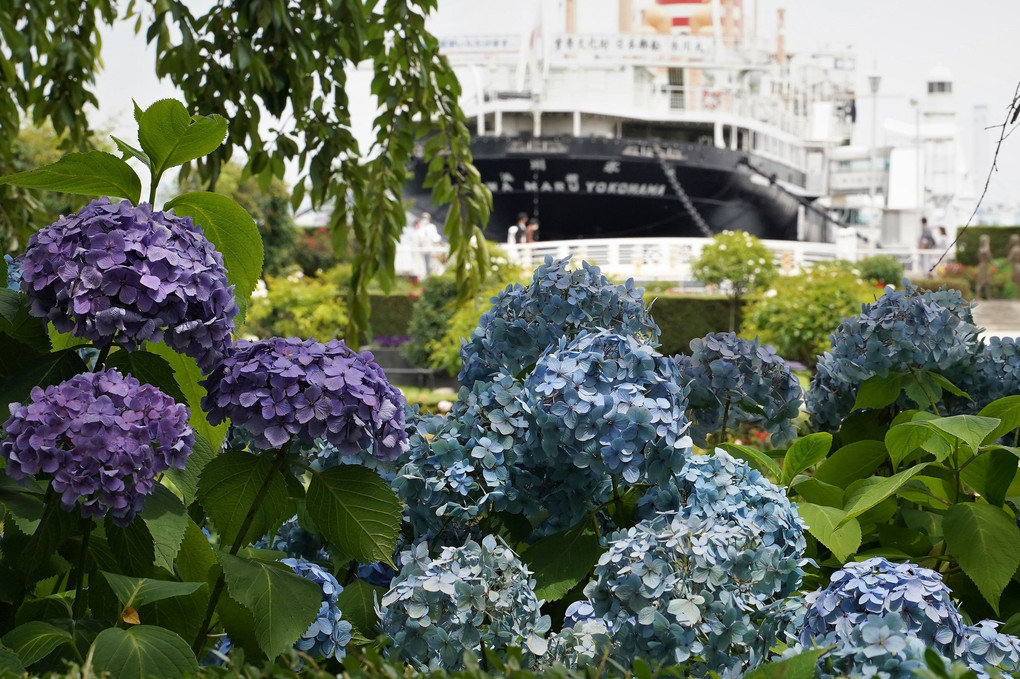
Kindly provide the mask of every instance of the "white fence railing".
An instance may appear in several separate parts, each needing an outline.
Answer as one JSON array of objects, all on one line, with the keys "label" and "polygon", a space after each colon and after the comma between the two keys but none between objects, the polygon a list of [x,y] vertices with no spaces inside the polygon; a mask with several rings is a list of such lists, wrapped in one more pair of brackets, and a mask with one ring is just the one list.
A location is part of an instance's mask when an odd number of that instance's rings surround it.
[{"label": "white fence railing", "polygon": [[[570,256],[578,263],[583,260],[600,267],[606,275],[619,279],[633,278],[638,281],[672,281],[681,286],[697,285],[691,273],[691,262],[701,256],[702,248],[712,240],[705,238],[635,238],[631,239],[595,239],[548,241],[517,245],[499,244],[511,259],[527,269],[535,268],[548,256],[559,258]],[[777,267],[784,275],[797,273],[821,261],[830,261],[838,258],[856,261],[878,254],[891,255],[903,264],[907,275],[922,275],[938,258],[940,251],[909,248],[890,248],[874,249],[856,248],[854,242],[826,243],[800,241],[762,240],[771,251]],[[401,262],[413,263],[424,258],[425,252],[399,248],[397,271],[402,274]],[[433,269],[442,249],[432,247],[428,252]],[[417,266],[419,273],[425,266]]]}]

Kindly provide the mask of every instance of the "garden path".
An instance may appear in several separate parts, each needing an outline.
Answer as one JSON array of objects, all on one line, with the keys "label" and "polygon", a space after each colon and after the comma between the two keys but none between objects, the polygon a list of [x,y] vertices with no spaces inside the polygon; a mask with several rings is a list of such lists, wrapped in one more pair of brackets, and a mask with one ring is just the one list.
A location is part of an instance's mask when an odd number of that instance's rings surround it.
[{"label": "garden path", "polygon": [[977,326],[985,328],[984,336],[1015,337],[1020,337],[1020,300],[978,300],[974,309],[974,318]]}]

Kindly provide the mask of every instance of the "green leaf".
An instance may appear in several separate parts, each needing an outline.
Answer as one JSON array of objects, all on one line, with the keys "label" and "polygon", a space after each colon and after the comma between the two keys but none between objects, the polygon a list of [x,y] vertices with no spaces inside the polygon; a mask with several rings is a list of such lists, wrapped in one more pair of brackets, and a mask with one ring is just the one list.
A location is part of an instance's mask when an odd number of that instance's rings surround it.
[{"label": "green leaf", "polygon": [[349,465],[314,474],[309,485],[305,503],[307,512],[329,542],[335,545],[361,563],[381,561],[392,564],[392,554],[395,547],[401,521],[401,503],[393,491],[374,471],[361,467]]},{"label": "green leaf", "polygon": [[975,453],[985,438],[999,426],[1000,419],[971,415],[956,415],[956,416],[936,418],[926,422],[926,424],[959,439],[968,445]]},{"label": "green leaf", "polygon": [[56,649],[72,640],[71,634],[66,631],[48,623],[39,621],[32,621],[16,627],[2,637],[3,646],[10,648],[17,654],[23,665],[29,666],[45,658]]},{"label": "green leaf", "polygon": [[996,446],[989,449],[971,460],[962,471],[961,476],[964,482],[987,500],[990,505],[1003,506],[1009,489],[1017,473],[1019,459],[1017,455],[1020,451],[1003,447]]},{"label": "green leaf", "polygon": [[959,503],[950,507],[943,518],[943,530],[947,547],[962,569],[975,584],[996,613],[999,614],[999,600],[1003,591],[1020,565],[1020,532],[1013,517],[998,507],[976,503]]},{"label": "green leaf", "polygon": [[125,574],[143,577],[147,577],[152,573],[155,560],[155,544],[144,521],[135,521],[124,527],[116,526],[108,515],[103,523],[109,547],[118,562],[118,570]]},{"label": "green leaf", "polygon": [[170,468],[164,473],[181,495],[186,506],[190,506],[197,496],[199,479],[206,465],[216,456],[216,452],[205,437],[196,432],[194,436],[194,442],[192,448],[192,453],[188,458],[185,469]]},{"label": "green leaf", "polygon": [[813,679],[816,675],[816,668],[818,661],[830,648],[818,648],[803,652],[795,656],[788,658],[763,664],[754,670],[744,675],[743,679]]},{"label": "green leaf", "polygon": [[891,373],[885,377],[877,375],[868,379],[859,387],[855,402],[852,410],[867,408],[879,409],[894,403],[901,393],[904,373]]},{"label": "green leaf", "polygon": [[141,623],[167,628],[186,639],[194,639],[198,632],[208,606],[210,596],[209,584],[200,582],[198,589],[191,594],[163,599],[140,607],[137,611],[138,617]]},{"label": "green leaf", "polygon": [[925,422],[904,422],[890,428],[885,437],[885,444],[892,462],[894,470],[898,468],[901,462],[917,450],[924,448],[932,437],[940,437]]},{"label": "green leaf", "polygon": [[181,404],[187,405],[188,402],[174,376],[174,370],[163,356],[145,351],[129,351],[121,349],[111,353],[104,365],[108,368],[115,368],[124,373],[129,373],[141,382],[155,387]]},{"label": "green leaf", "polygon": [[13,650],[6,648],[0,648],[0,675],[5,676],[23,676],[26,672],[24,665],[17,654]]},{"label": "green leaf", "polygon": [[844,562],[852,556],[861,545],[862,535],[860,526],[856,519],[847,519],[845,512],[837,508],[807,503],[797,503],[797,510],[807,524],[809,532],[832,552],[840,562]]},{"label": "green leaf", "polygon": [[178,554],[178,567],[181,578],[187,581],[210,581],[210,571],[217,563],[216,557],[209,540],[195,522],[189,520],[187,529]]},{"label": "green leaf", "polygon": [[184,505],[176,495],[163,485],[155,485],[152,495],[147,498],[146,503],[140,515],[153,539],[155,552],[155,565],[171,572],[175,569],[173,564],[187,529],[189,519]]},{"label": "green leaf", "polygon": [[167,169],[207,155],[219,147],[226,137],[227,121],[219,115],[190,117],[182,103],[172,99],[164,99],[154,103],[145,110],[139,120],[139,143],[151,162],[154,177],[158,179]]},{"label": "green leaf", "polygon": [[126,630],[117,628],[106,629],[97,636],[91,650],[93,666],[98,674],[106,673],[118,679],[147,679],[153,676],[170,679],[196,674],[199,668],[197,661],[188,643],[177,634],[161,627],[145,625],[137,625]]},{"label": "green leaf", "polygon": [[283,477],[277,470],[270,479],[268,489],[258,506],[254,506],[260,490],[274,468],[274,454],[253,455],[243,451],[228,451],[216,457],[205,467],[198,485],[198,498],[220,535],[223,545],[231,545],[235,540],[248,512],[253,509],[255,515],[245,540],[266,534],[270,528],[274,528],[291,515],[286,485]]},{"label": "green leaf", "polygon": [[124,198],[135,204],[140,201],[141,185],[139,178],[127,163],[111,154],[99,151],[67,154],[55,163],[25,172],[0,177],[0,183],[31,188],[94,196],[107,196]]},{"label": "green leaf", "polygon": [[377,601],[381,600],[386,591],[385,588],[374,586],[361,580],[356,580],[346,585],[338,597],[337,604],[343,614],[343,618],[348,621],[363,635],[369,638],[374,638],[378,633],[377,628],[379,620],[375,607]]},{"label": "green leaf", "polygon": [[936,409],[937,405],[942,399],[942,388],[933,378],[931,372],[924,370],[913,372],[905,378],[905,394],[922,409]]},{"label": "green leaf", "polygon": [[202,582],[180,582],[156,580],[143,578],[134,578],[105,572],[101,572],[123,607],[137,608],[145,604],[169,598],[189,595],[206,584]]},{"label": "green leaf", "polygon": [[831,447],[832,441],[832,434],[822,432],[812,434],[798,439],[790,446],[784,458],[782,483],[788,486],[797,474],[825,459]]},{"label": "green leaf", "polygon": [[256,641],[267,656],[273,658],[292,646],[315,618],[321,604],[321,591],[315,583],[296,574],[288,568],[284,570],[273,565],[229,555],[221,552],[217,554],[224,573],[228,595],[251,613],[254,618]]},{"label": "green leaf", "polygon": [[27,365],[24,369],[4,380],[0,388],[0,408],[5,407],[10,403],[26,401],[33,387],[37,386],[44,387],[59,383],[89,370],[74,348],[45,355]]},{"label": "green leaf", "polygon": [[[173,209],[177,215],[192,217],[197,225],[201,227],[206,236],[223,256],[229,282],[235,286],[235,297],[240,307],[245,306],[261,275],[263,263],[263,249],[261,237],[252,216],[232,199],[219,194],[207,192],[192,192],[180,195],[166,204],[166,209]],[[239,324],[243,318],[239,317],[234,321]]]},{"label": "green leaf", "polygon": [[196,432],[204,437],[214,450],[219,450],[229,427],[229,422],[223,422],[215,426],[211,425],[201,407],[201,400],[207,393],[204,387],[197,383],[202,379],[201,371],[194,359],[176,352],[163,343],[157,343],[148,345],[149,351],[164,358],[174,371],[174,376],[186,399],[191,415],[189,422]]},{"label": "green leaf", "polygon": [[728,443],[722,443],[718,446],[735,458],[743,460],[766,476],[777,482],[782,478],[782,471],[778,464],[769,456],[757,449],[747,446]]},{"label": "green leaf", "polygon": [[522,553],[521,557],[533,573],[536,583],[535,591],[538,598],[548,601],[558,600],[589,575],[602,553],[598,538],[587,521],[567,530],[542,538]]},{"label": "green leaf", "polygon": [[805,500],[813,503],[842,509],[844,498],[844,489],[837,486],[820,481],[816,478],[805,478],[793,485],[792,489],[796,492]]},{"label": "green leaf", "polygon": [[984,442],[990,443],[1000,438],[1009,432],[1020,427],[1020,395],[1011,395],[994,401],[983,408],[978,414],[983,417],[1000,419],[1000,423],[993,431],[989,433]]},{"label": "green leaf", "polygon": [[914,476],[924,470],[928,465],[924,463],[909,468],[892,476],[878,479],[865,491],[853,499],[848,499],[848,503],[845,508],[846,516],[842,521],[847,521],[851,518],[861,515],[895,493],[901,487]]},{"label": "green leaf", "polygon": [[151,162],[147,155],[141,150],[131,145],[115,136],[111,135],[111,137],[115,143],[118,149],[123,154],[122,159],[126,161],[130,158],[133,157],[139,160],[147,167],[151,169]]},{"label": "green leaf", "polygon": [[886,447],[882,441],[870,440],[861,440],[843,446],[837,450],[818,466],[813,474],[813,478],[845,489],[853,482],[870,476],[885,460],[887,456]]},{"label": "green leaf", "polygon": [[930,373],[931,378],[944,390],[955,396],[965,398],[972,401],[973,399],[968,394],[958,387],[945,377],[938,373],[932,372],[934,373]]},{"label": "green leaf", "polygon": [[45,320],[34,317],[29,313],[26,297],[22,294],[5,288],[0,288],[0,331],[8,335],[16,341],[26,345],[37,354],[44,354],[52,350]]}]

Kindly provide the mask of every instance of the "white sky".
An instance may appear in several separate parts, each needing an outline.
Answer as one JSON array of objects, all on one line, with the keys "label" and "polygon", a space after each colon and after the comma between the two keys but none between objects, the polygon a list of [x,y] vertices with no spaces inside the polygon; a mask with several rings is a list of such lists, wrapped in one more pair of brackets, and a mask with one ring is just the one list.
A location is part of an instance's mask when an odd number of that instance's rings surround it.
[{"label": "white sky", "polygon": [[[999,129],[976,131],[972,114],[975,105],[988,106],[988,125],[1002,124],[1020,78],[1020,0],[758,0],[758,35],[773,38],[776,30],[776,8],[786,7],[786,37],[790,52],[826,46],[850,45],[857,56],[858,127],[856,138],[864,144],[869,143],[872,99],[868,96],[867,75],[882,74],[877,113],[879,120],[892,117],[913,123],[914,113],[908,99],[922,95],[927,72],[936,65],[946,66],[953,73],[956,104],[966,164],[983,187]],[[131,99],[135,98],[143,108],[157,99],[176,95],[172,87],[155,79],[153,52],[133,32],[130,24],[123,23],[104,39],[102,54],[106,68],[96,81],[100,110],[94,118],[97,124],[134,139]],[[529,2],[545,2],[558,8],[563,0],[439,0],[439,9],[430,26],[438,33],[521,33],[533,19],[534,10],[528,8]],[[1020,135],[1004,142],[988,199],[1020,201]],[[613,31],[616,26],[618,0],[578,0],[579,31]],[[352,106],[365,146],[372,109],[367,93],[367,77],[353,79],[365,91],[352,95]],[[974,142],[986,149],[983,167],[975,167]],[[753,0],[744,0],[750,19]]]}]

